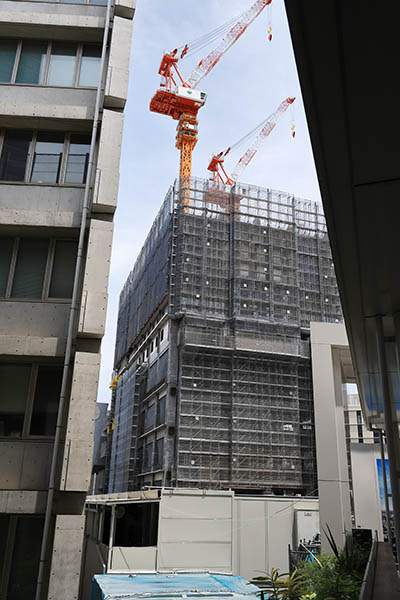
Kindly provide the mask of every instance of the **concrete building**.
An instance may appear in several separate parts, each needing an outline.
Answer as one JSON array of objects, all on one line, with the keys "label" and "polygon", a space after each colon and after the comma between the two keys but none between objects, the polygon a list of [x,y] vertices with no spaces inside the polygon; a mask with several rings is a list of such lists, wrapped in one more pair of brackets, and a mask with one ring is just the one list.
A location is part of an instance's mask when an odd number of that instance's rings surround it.
[{"label": "concrete building", "polygon": [[183,203],[177,184],[170,189],[120,297],[111,426],[112,435],[107,470],[109,492],[121,492],[154,485],[193,488],[230,488],[280,494],[317,494],[309,333],[310,320],[341,321],[341,310],[324,219],[320,205],[287,194],[238,183],[232,193],[223,186],[216,188],[207,180],[193,178]]},{"label": "concrete building", "polygon": [[101,341],[104,331],[114,211],[116,207],[123,114],[126,99],[134,0],[82,0],[75,3],[2,0],[0,4],[0,507],[0,597],[10,600],[24,598],[73,600],[77,598],[84,524],[84,503],[90,480],[94,422]]},{"label": "concrete building", "polygon": [[[390,492],[390,482],[387,481],[389,491],[388,500],[390,507],[386,507],[383,478],[390,479],[387,467],[387,451],[384,436],[381,443],[381,433],[379,429],[368,429],[362,412],[362,407],[358,393],[348,393],[348,384],[355,384],[355,375],[344,325],[311,323],[312,372],[313,376],[318,473],[318,482],[321,506],[321,520],[329,524],[338,539],[344,540],[346,529],[349,533],[351,528],[367,528],[377,532],[379,541],[391,541],[387,525],[391,522],[392,510]],[[321,541],[328,547],[323,532]],[[385,470],[381,467],[385,459]],[[387,516],[387,508],[389,508],[389,520]]]},{"label": "concrete building", "polygon": [[[376,1],[366,4],[360,1],[328,0],[322,4],[316,0],[285,0],[291,34],[325,212],[345,318],[347,332],[365,420],[368,427],[385,430],[391,478],[394,521],[398,548],[400,537],[400,468],[399,407],[400,371],[398,358],[400,343],[400,301],[398,269],[400,254],[398,223],[399,219],[399,163],[397,159],[397,137],[387,99],[397,97],[400,90],[399,79],[391,76],[396,64],[396,30],[400,15],[400,5],[389,0]],[[384,574],[388,564],[378,554],[378,571]],[[378,589],[374,597],[385,598],[383,589]],[[378,115],[376,127],[370,125],[372,115]],[[372,93],[366,93],[372,80],[374,84]],[[373,43],[368,33],[374,30]],[[387,598],[392,591],[386,587]]]},{"label": "concrete building", "polygon": [[93,460],[92,467],[92,475],[90,487],[90,493],[93,494],[105,493],[105,470],[107,441],[107,430],[109,418],[108,404],[104,403],[97,403],[96,408],[94,432]]},{"label": "concrete building", "polygon": [[347,393],[348,384],[354,384],[355,376],[344,324],[311,323],[311,338],[319,496],[322,550],[330,551],[324,530],[328,524],[337,543],[343,546],[352,529],[368,529],[373,532],[374,540],[366,576],[364,590],[360,598],[390,599],[399,597],[400,586],[392,552],[395,548],[395,523],[388,465],[389,445],[379,428],[367,428],[360,409],[362,405],[356,395]]},{"label": "concrete building", "polygon": [[98,574],[154,572],[165,573],[173,571],[207,571],[211,573],[231,573],[250,579],[274,567],[287,573],[289,560],[288,545],[296,549],[301,539],[311,540],[319,530],[318,498],[283,498],[235,494],[232,490],[152,489],[135,492],[88,497],[84,560],[82,572],[81,596],[83,600],[88,599],[93,575]]}]

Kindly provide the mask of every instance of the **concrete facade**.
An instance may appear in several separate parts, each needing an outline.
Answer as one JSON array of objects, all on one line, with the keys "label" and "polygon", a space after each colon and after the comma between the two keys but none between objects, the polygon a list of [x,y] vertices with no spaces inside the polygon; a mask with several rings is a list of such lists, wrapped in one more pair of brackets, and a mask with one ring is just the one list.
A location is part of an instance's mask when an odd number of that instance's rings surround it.
[{"label": "concrete facade", "polygon": [[131,40],[135,0],[72,3],[4,0],[0,2],[0,51],[1,55],[0,108],[0,384],[2,391],[0,398],[0,598],[77,599],[84,527],[84,504],[90,481],[101,340],[104,330],[114,214],[118,189],[124,106],[126,101]]},{"label": "concrete facade", "polygon": [[[400,89],[399,79],[391,77],[397,49],[395,34],[400,16],[400,5],[389,0],[380,3],[377,17],[378,1],[366,5],[360,1],[328,0],[323,3],[313,0],[285,0],[286,8],[326,218],[352,357],[365,419],[369,426],[383,429],[387,440],[389,466],[392,476],[392,495],[396,537],[400,541],[400,477],[399,398],[400,372],[398,359],[400,339],[400,289],[398,279],[400,252],[398,233],[399,164],[396,158],[397,145],[390,112],[385,110],[388,98],[397,97]],[[371,114],[379,114],[379,127],[364,127]],[[372,46],[368,34],[372,27],[376,33]],[[374,84],[373,94],[364,94],[372,80]]]},{"label": "concrete facade", "polygon": [[382,502],[376,461],[382,458],[378,432],[367,429],[362,413],[359,399],[356,394],[347,394],[346,384],[354,384],[355,378],[344,324],[311,323],[311,341],[316,439],[321,526],[321,537],[323,548],[329,550],[324,530],[328,524],[335,538],[343,545],[346,535],[354,528],[366,528],[377,532],[379,541],[386,540],[387,531],[383,527]]},{"label": "concrete facade", "polygon": [[[352,527],[350,499],[350,490],[346,449],[344,414],[342,389],[343,379],[340,354],[348,354],[347,359],[350,363],[349,352],[345,330],[343,325],[334,325],[311,323],[311,349],[313,374],[314,406],[317,452],[318,486],[320,505],[320,514],[322,528],[329,525],[335,539],[339,541],[340,546],[344,544],[346,532],[350,532]],[[322,529],[322,543],[329,549]]]}]

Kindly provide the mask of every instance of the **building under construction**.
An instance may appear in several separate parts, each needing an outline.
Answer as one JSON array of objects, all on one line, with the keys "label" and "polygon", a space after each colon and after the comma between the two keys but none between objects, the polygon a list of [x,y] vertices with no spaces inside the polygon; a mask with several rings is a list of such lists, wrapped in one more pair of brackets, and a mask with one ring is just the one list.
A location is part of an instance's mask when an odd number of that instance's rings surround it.
[{"label": "building under construction", "polygon": [[108,492],[120,492],[152,485],[185,487],[249,489],[275,493],[316,494],[316,471],[309,333],[309,321],[339,322],[343,319],[322,206],[286,193],[238,183],[231,189],[192,177],[189,190],[179,190],[178,183],[171,187],[124,287],[120,298],[107,469]]}]

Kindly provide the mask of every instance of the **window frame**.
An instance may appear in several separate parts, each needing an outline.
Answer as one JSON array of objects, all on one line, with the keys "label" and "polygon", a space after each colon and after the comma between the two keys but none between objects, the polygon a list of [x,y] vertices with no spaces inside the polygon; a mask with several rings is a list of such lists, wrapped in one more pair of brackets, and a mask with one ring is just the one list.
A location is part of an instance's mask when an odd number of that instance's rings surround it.
[{"label": "window frame", "polygon": [[50,297],[49,294],[56,247],[57,241],[68,241],[78,243],[78,239],[69,237],[63,238],[59,237],[51,238],[43,238],[49,241],[48,242],[47,258],[44,277],[41,298],[23,298],[13,297],[11,294],[15,273],[18,255],[20,240],[27,236],[8,236],[14,239],[13,247],[8,276],[6,288],[4,296],[0,296],[0,304],[2,301],[33,302],[44,302],[70,304],[72,299],[73,298],[64,298]]},{"label": "window frame", "polygon": [[[89,146],[90,148],[91,137],[90,132],[84,133],[71,131],[66,132],[48,131],[45,129],[27,129],[31,134],[31,139],[29,143],[29,148],[25,168],[25,175],[23,181],[16,181],[4,179],[0,179],[0,184],[20,185],[53,186],[82,187],[86,187],[88,170],[87,165],[84,171],[85,177],[83,183],[66,182],[65,180],[67,173],[68,162],[71,143],[71,137],[75,135],[87,135],[89,139]],[[57,183],[42,182],[32,182],[31,179],[33,171],[38,135],[42,133],[60,133],[64,135],[64,139],[58,179]],[[7,131],[13,131],[18,129],[13,127],[7,128],[2,127],[0,130],[0,158],[1,158]]]},{"label": "window frame", "polygon": [[[55,434],[51,436],[47,435],[34,435],[29,433],[31,428],[35,397],[39,368],[42,366],[51,366],[58,367],[62,366],[62,363],[29,362],[31,370],[27,394],[26,399],[24,416],[22,428],[20,436],[0,436],[0,440],[19,440],[23,441],[28,440],[54,440]],[[20,362],[1,361],[0,365],[26,365],[26,363]]]},{"label": "window frame", "polygon": [[[3,41],[15,41],[17,44],[11,78],[10,82],[0,82],[0,85],[9,85],[35,87],[47,87],[65,89],[83,89],[96,90],[98,86],[79,85],[79,81],[82,64],[83,50],[85,46],[93,46],[101,49],[101,45],[93,42],[84,42],[64,41],[68,44],[75,44],[76,48],[73,82],[71,86],[62,86],[47,83],[48,79],[52,52],[53,44],[58,43],[60,40],[44,40],[40,43],[47,44],[47,49],[43,68],[42,81],[39,83],[24,83],[16,82],[16,79],[19,66],[24,42],[34,42],[39,40],[28,38],[18,39],[5,37]],[[99,84],[100,82],[100,68],[99,70]]]}]

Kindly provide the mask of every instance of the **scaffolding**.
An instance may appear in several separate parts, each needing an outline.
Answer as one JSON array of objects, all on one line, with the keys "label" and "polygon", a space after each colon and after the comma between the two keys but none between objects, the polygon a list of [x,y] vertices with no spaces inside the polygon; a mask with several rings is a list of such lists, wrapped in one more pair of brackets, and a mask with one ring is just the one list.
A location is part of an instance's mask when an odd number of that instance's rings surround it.
[{"label": "scaffolding", "polygon": [[[146,329],[162,303],[167,303],[169,318],[179,323],[179,335],[175,342],[179,347],[179,367],[177,371],[177,409],[174,436],[174,463],[171,467],[171,484],[182,487],[221,487],[254,488],[277,492],[316,493],[316,471],[309,333],[309,321],[340,322],[342,316],[334,269],[322,206],[285,193],[238,183],[232,188],[192,177],[189,189],[180,190],[177,183],[171,187],[121,294],[115,361],[115,368],[123,369],[143,341]],[[163,366],[164,380],[167,384],[173,369]]]}]

